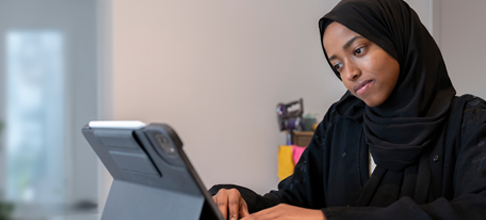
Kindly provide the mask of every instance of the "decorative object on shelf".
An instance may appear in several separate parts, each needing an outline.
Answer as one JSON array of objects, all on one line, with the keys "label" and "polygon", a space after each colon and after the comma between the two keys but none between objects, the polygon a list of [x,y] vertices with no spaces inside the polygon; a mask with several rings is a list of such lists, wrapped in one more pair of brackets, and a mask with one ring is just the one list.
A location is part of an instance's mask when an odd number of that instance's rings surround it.
[{"label": "decorative object on shelf", "polygon": [[289,103],[279,103],[277,106],[277,118],[280,131],[286,131],[286,141],[287,145],[280,145],[278,152],[278,176],[281,181],[292,174],[295,166],[306,147],[309,143],[313,134],[313,126],[316,122],[316,117],[310,113],[303,117],[303,98]]},{"label": "decorative object on shelf", "polygon": [[293,161],[295,165],[297,164],[300,159],[301,156],[306,148],[307,147],[303,147],[294,145],[293,147],[292,145],[292,151]]},{"label": "decorative object on shelf", "polygon": [[11,216],[14,209],[14,207],[13,203],[2,201],[0,203],[0,220],[13,220],[13,218]]},{"label": "decorative object on shelf", "polygon": [[292,175],[295,165],[293,159],[293,146],[287,145],[282,145],[279,147],[278,154],[278,176],[280,181],[288,177],[288,176]]},{"label": "decorative object on shelf", "polygon": [[313,131],[313,125],[316,124],[317,120],[315,116],[309,112],[303,118],[303,123],[304,131]]},{"label": "decorative object on shelf", "polygon": [[293,145],[282,145],[279,147],[278,154],[278,176],[280,181],[284,179],[293,174],[294,169],[306,147],[304,147]]},{"label": "decorative object on shelf", "polygon": [[293,131],[299,131],[303,130],[303,117],[302,119],[303,112],[303,99],[302,99],[288,103],[281,103],[277,104],[277,108],[276,109],[278,122],[280,131],[287,131],[287,145],[293,145],[292,135]]}]

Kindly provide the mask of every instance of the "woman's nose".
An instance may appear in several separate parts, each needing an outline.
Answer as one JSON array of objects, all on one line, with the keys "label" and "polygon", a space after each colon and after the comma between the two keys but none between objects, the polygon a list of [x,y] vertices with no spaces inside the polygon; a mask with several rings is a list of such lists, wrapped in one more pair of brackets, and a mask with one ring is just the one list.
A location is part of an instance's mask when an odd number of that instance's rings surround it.
[{"label": "woman's nose", "polygon": [[348,64],[345,73],[345,78],[348,80],[352,81],[357,79],[361,75],[361,71],[356,65],[352,64]]}]

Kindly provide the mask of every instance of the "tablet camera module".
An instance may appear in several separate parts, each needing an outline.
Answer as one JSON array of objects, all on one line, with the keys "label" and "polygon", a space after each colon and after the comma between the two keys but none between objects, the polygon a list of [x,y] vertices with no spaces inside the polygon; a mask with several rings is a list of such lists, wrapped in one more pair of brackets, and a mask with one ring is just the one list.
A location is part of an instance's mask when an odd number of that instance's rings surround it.
[{"label": "tablet camera module", "polygon": [[167,137],[160,133],[156,134],[155,135],[155,139],[156,139],[158,144],[162,149],[162,150],[170,155],[174,155],[176,154],[176,150],[175,149],[171,143],[171,142]]}]

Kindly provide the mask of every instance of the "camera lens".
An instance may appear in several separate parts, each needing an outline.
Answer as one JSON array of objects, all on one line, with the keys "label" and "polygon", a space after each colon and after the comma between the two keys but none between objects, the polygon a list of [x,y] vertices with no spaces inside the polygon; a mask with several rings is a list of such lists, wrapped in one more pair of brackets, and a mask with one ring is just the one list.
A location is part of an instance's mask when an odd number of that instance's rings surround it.
[{"label": "camera lens", "polygon": [[171,143],[169,139],[162,134],[158,133],[159,134],[155,134],[155,137],[159,146],[161,147],[163,151],[171,155],[177,154],[175,149]]}]

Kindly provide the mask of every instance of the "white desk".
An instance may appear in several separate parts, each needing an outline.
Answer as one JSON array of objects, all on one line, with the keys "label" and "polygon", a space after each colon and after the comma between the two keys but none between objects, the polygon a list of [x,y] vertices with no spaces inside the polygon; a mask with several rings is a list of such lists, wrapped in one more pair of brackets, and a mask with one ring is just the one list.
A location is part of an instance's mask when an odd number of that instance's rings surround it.
[{"label": "white desk", "polygon": [[88,214],[86,215],[75,215],[61,216],[57,216],[49,218],[48,220],[100,220],[101,218],[101,214]]}]

